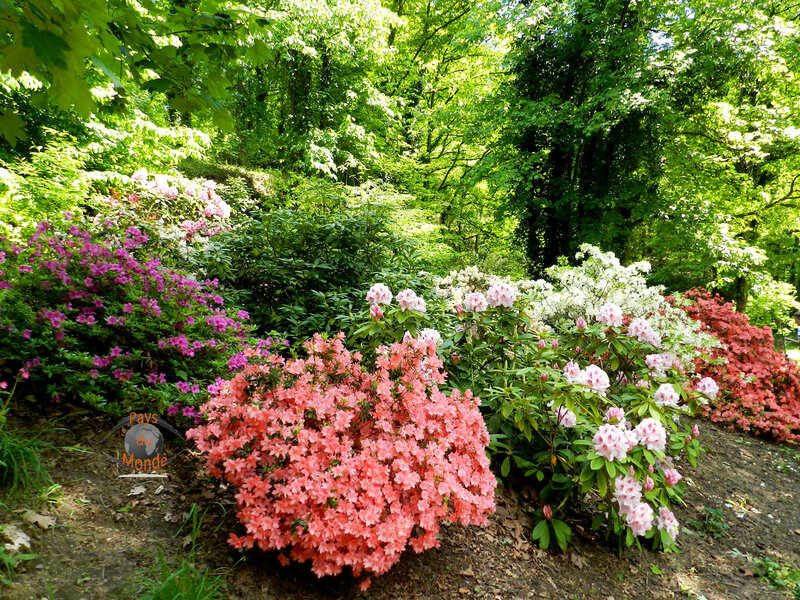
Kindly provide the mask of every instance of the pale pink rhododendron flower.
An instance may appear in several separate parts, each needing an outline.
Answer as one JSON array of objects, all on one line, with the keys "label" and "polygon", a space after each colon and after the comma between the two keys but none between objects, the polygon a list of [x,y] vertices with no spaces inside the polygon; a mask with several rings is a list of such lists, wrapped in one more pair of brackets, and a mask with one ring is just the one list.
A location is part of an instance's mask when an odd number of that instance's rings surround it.
[{"label": "pale pink rhododendron flower", "polygon": [[587,325],[586,320],[582,317],[578,317],[576,320],[576,326],[579,331],[580,331],[584,330]]},{"label": "pale pink rhododendron flower", "polygon": [[671,468],[668,468],[663,471],[666,483],[668,487],[672,487],[676,485],[682,478],[681,474],[676,470]]},{"label": "pale pink rhododendron flower", "polygon": [[692,428],[692,437],[694,438],[698,438],[700,434],[699,428],[697,424],[694,424]]},{"label": "pale pink rhododendron flower", "polygon": [[431,328],[426,328],[419,331],[417,338],[420,342],[427,343],[432,343],[436,346],[440,345],[442,340],[442,336],[438,330]]},{"label": "pale pink rhododendron flower", "polygon": [[413,309],[417,307],[419,298],[413,290],[409,289],[405,289],[397,294],[396,299],[402,311]]},{"label": "pale pink rhododendron flower", "polygon": [[565,378],[568,383],[574,383],[581,372],[580,368],[577,364],[572,361],[568,361],[564,366],[563,371]]},{"label": "pale pink rhododendron flower", "polygon": [[658,420],[649,417],[642,420],[633,430],[635,434],[639,444],[653,451],[664,451],[666,444],[666,431],[664,427]]},{"label": "pale pink rhododendron flower", "polygon": [[629,324],[627,332],[629,336],[650,344],[654,346],[660,346],[662,342],[660,335],[653,330],[651,325],[646,319],[638,318],[634,318]]},{"label": "pale pink rhododendron flower", "polygon": [[488,303],[485,295],[480,292],[473,292],[464,298],[464,308],[469,311],[478,312],[485,311],[488,307]]},{"label": "pale pink rhododendron flower", "polygon": [[615,304],[611,303],[605,303],[599,310],[596,316],[598,322],[609,327],[620,327],[623,323],[623,314],[621,308]]},{"label": "pale pink rhododendron flower", "polygon": [[623,409],[619,407],[612,406],[606,411],[604,420],[608,423],[625,427],[625,413]]},{"label": "pale pink rhododendron flower", "polygon": [[667,369],[674,368],[675,366],[675,357],[668,353],[663,353],[659,354],[650,354],[645,357],[645,362],[647,366],[660,376],[665,376]]},{"label": "pale pink rhododendron flower", "polygon": [[666,383],[661,385],[660,385],[654,397],[656,403],[663,406],[677,406],[680,399],[680,397],[671,384]]},{"label": "pale pink rhododendron flower", "polygon": [[626,519],[628,525],[635,536],[640,536],[644,535],[652,528],[654,515],[652,507],[647,502],[640,502],[627,514]]},{"label": "pale pink rhododendron flower", "polygon": [[577,418],[574,412],[569,410],[564,407],[559,407],[554,410],[556,417],[557,424],[563,427],[567,428],[571,428],[576,426],[577,422]]},{"label": "pale pink rhododendron flower", "polygon": [[704,377],[697,383],[697,391],[712,400],[715,398],[719,391],[719,387],[713,379],[709,377]]},{"label": "pale pink rhododendron flower", "polygon": [[587,387],[599,395],[604,396],[610,385],[610,381],[606,372],[596,365],[589,365],[576,376],[575,382]]},{"label": "pale pink rhododendron flower", "polygon": [[619,505],[619,514],[624,516],[628,514],[640,503],[642,494],[642,488],[640,483],[632,476],[616,476],[614,483],[614,491],[613,495],[614,499]]},{"label": "pale pink rhododendron flower", "polygon": [[658,511],[658,516],[656,520],[656,527],[661,531],[665,531],[674,540],[677,538],[679,530],[679,523],[669,508],[661,506]]},{"label": "pale pink rhododendron flower", "polygon": [[389,288],[384,283],[377,283],[372,285],[369,291],[368,291],[366,299],[368,303],[374,306],[378,305],[391,303],[393,295]]},{"label": "pale pink rhododendron flower", "polygon": [[607,424],[600,427],[593,437],[594,450],[599,455],[610,461],[618,460],[621,461],[625,459],[630,446],[627,432],[614,425]]},{"label": "pale pink rhododendron flower", "polygon": [[131,176],[131,180],[142,182],[146,182],[148,178],[148,172],[146,168],[140,168],[134,172]]},{"label": "pale pink rhododendron flower", "polygon": [[503,306],[509,308],[511,308],[516,300],[519,292],[515,286],[500,282],[496,282],[491,285],[488,290],[486,295],[489,306],[494,307]]},{"label": "pale pink rhododendron flower", "polygon": [[636,387],[639,388],[649,389],[651,386],[650,381],[645,379],[639,379],[636,383]]},{"label": "pale pink rhododendron flower", "polygon": [[[336,575],[349,566],[356,577],[384,574],[398,561],[409,544],[417,552],[438,546],[440,522],[485,525],[494,507],[495,480],[485,453],[490,438],[475,396],[455,389],[445,395],[437,387],[445,382],[445,372],[432,344],[413,342],[377,348],[374,368],[368,370],[343,346],[343,335],[327,342],[318,335],[304,344],[309,358],[289,360],[273,355],[264,364],[250,365],[221,387],[219,394],[200,409],[208,421],[187,433],[207,459],[208,470],[236,488],[237,515],[244,526],[242,535],[231,534],[230,542],[234,547],[278,550],[281,562],[311,560],[311,570],[319,576]],[[422,371],[429,371],[430,382],[423,380]]]}]

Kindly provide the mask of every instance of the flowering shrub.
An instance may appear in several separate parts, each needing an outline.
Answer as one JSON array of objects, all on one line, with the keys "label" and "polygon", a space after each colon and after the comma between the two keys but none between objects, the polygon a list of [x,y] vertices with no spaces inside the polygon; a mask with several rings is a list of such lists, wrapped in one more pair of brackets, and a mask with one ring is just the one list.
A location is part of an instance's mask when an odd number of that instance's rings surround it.
[{"label": "flowering shrub", "polygon": [[[42,222],[24,247],[0,239],[0,357],[18,361],[23,378],[42,382],[52,400],[74,395],[99,408],[119,413],[142,408],[159,412],[172,405],[192,407],[207,399],[217,377],[245,366],[235,357],[252,345],[266,353],[273,341],[251,341],[245,311],[228,311],[214,281],[199,282],[184,273],[165,268],[156,257],[136,257],[148,237],[133,226],[123,231],[108,226],[101,239],[73,224],[64,232]],[[194,409],[184,410],[182,415],[195,418]]]},{"label": "flowering shrub", "polygon": [[247,530],[244,536],[230,535],[233,546],[282,550],[282,560],[310,561],[317,576],[338,574],[348,565],[355,575],[384,573],[397,561],[409,542],[416,552],[438,546],[439,521],[483,524],[494,509],[493,491],[495,484],[485,452],[489,437],[472,393],[455,390],[448,397],[436,387],[446,380],[432,343],[407,342],[380,348],[373,372],[363,369],[360,355],[344,348],[342,334],[328,342],[318,335],[304,345],[309,358],[289,360],[273,357],[264,364],[250,366],[222,386],[220,394],[202,407],[209,422],[186,433],[206,455],[211,473],[237,486],[238,515]]},{"label": "flowering shrub", "polygon": [[[542,333],[528,317],[523,302],[485,306],[480,301],[464,302],[473,308],[456,312],[450,371],[455,385],[479,390],[493,443],[491,449],[502,476],[508,476],[513,467],[542,483],[539,496],[546,505],[532,534],[543,548],[553,544],[566,548],[571,529],[553,513],[593,491],[601,498],[596,510],[608,516],[610,527],[624,545],[636,544],[638,535],[650,539],[659,547],[671,547],[677,532],[669,507],[681,498],[680,476],[672,463],[684,450],[690,463],[695,464],[700,452],[696,431],[676,423],[681,415],[693,412],[701,393],[690,390],[681,364],[674,355],[661,351],[666,341],[656,334],[647,318],[633,319],[614,303],[605,303],[556,334]],[[709,381],[701,387],[707,394],[713,390]]]},{"label": "flowering shrub", "polygon": [[[610,303],[620,308],[622,313],[631,317],[632,335],[640,339],[663,337],[664,343],[652,344],[674,355],[687,368],[691,368],[700,348],[710,348],[717,344],[716,339],[701,331],[698,324],[687,318],[686,314],[665,300],[662,287],[649,286],[644,276],[650,271],[650,264],[644,261],[625,266],[610,252],[603,252],[595,246],[584,244],[575,256],[583,262],[574,268],[563,264],[549,268],[546,273],[552,283],[539,281],[532,287],[530,298],[533,316],[556,328],[572,326],[576,319],[598,314],[604,304]],[[646,319],[651,331],[637,331],[641,319]],[[620,326],[618,313],[612,326]]]},{"label": "flowering shrub", "polygon": [[724,301],[720,296],[703,291],[690,291],[685,295],[692,303],[681,307],[688,315],[702,324],[703,331],[718,338],[722,344],[714,350],[710,361],[698,360],[697,370],[711,379],[701,379],[697,385],[697,390],[716,400],[704,409],[710,420],[734,425],[744,430],[770,435],[779,440],[800,441],[800,374],[795,364],[783,354],[775,350],[773,336],[770,328],[751,325],[747,315],[737,312],[732,304]]}]

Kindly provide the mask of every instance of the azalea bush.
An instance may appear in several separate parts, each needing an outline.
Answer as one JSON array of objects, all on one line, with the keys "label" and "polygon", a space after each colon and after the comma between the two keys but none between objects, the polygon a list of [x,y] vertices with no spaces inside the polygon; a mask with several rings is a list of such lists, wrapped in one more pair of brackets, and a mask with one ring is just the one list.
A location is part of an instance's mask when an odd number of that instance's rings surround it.
[{"label": "azalea bush", "polygon": [[780,441],[800,441],[800,373],[795,363],[775,349],[772,331],[767,327],[758,327],[750,323],[748,316],[735,310],[735,306],[721,297],[702,290],[694,290],[685,295],[693,302],[680,307],[691,317],[700,323],[704,331],[718,338],[722,344],[712,352],[711,360],[698,360],[698,371],[716,379],[723,390],[715,402],[704,408],[705,414],[713,421],[734,425],[744,430],[769,435]]},{"label": "azalea bush", "polygon": [[219,394],[202,407],[208,423],[186,433],[206,455],[210,472],[237,487],[238,516],[247,533],[230,537],[234,546],[279,551],[282,562],[311,560],[312,569],[318,576],[338,574],[348,565],[355,576],[386,573],[409,545],[417,552],[440,545],[437,536],[440,521],[482,525],[494,509],[494,480],[484,448],[490,440],[475,397],[468,391],[439,391],[446,378],[433,344],[411,341],[380,348],[374,366],[363,364],[361,354],[347,351],[342,334],[329,341],[318,335],[304,344],[308,357],[290,360],[273,356],[260,365],[252,365],[221,386]]},{"label": "azalea bush", "polygon": [[171,406],[181,406],[183,416],[196,417],[193,407],[208,399],[217,378],[234,372],[247,364],[242,351],[253,346],[267,353],[274,342],[252,340],[246,312],[227,309],[214,281],[199,282],[186,273],[164,267],[156,256],[139,254],[148,241],[147,236],[133,226],[122,230],[110,224],[96,235],[74,224],[64,231],[42,222],[24,246],[0,239],[0,358],[14,361],[23,377],[53,401],[76,397],[100,409],[118,413],[134,410],[162,411]]}]

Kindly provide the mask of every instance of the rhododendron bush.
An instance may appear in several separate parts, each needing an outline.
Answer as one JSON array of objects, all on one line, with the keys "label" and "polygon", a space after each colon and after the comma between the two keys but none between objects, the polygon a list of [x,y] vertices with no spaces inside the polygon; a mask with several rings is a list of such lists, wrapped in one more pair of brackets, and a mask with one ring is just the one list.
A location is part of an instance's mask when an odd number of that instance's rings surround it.
[{"label": "rhododendron bush", "polygon": [[717,381],[721,391],[714,402],[703,409],[712,421],[727,423],[748,431],[771,435],[780,441],[791,440],[800,442],[800,374],[796,365],[781,352],[776,351],[772,332],[768,327],[757,327],[750,324],[748,316],[736,311],[733,304],[725,301],[719,296],[703,291],[690,291],[685,296],[694,302],[681,307],[688,315],[702,324],[704,331],[717,337],[723,344],[713,352],[711,361],[698,360],[698,371]]},{"label": "rhododendron bush", "polygon": [[233,546],[281,550],[282,560],[311,561],[313,571],[319,576],[338,574],[348,565],[355,575],[385,573],[398,559],[409,543],[416,552],[437,546],[440,521],[483,525],[494,508],[494,481],[484,449],[490,440],[475,397],[469,391],[444,394],[438,388],[446,379],[432,343],[411,341],[380,348],[372,370],[362,366],[360,353],[350,353],[343,344],[343,334],[329,341],[318,335],[304,345],[309,357],[287,361],[275,355],[260,365],[249,366],[220,388],[220,394],[202,407],[208,422],[186,433],[206,455],[211,473],[237,486],[238,517],[245,526],[245,535],[230,535]]},{"label": "rhododendron bush", "polygon": [[[267,353],[273,341],[252,341],[246,312],[226,309],[214,281],[199,282],[186,273],[164,267],[156,257],[141,254],[148,237],[135,227],[121,230],[109,222],[95,235],[75,224],[64,231],[43,222],[23,247],[0,239],[0,357],[16,362],[24,379],[40,385],[52,400],[75,396],[97,407],[119,413],[137,409],[161,412],[171,406],[191,407],[207,400],[217,378],[245,366],[243,350],[252,347]],[[193,407],[181,413],[192,418],[196,417]]]}]

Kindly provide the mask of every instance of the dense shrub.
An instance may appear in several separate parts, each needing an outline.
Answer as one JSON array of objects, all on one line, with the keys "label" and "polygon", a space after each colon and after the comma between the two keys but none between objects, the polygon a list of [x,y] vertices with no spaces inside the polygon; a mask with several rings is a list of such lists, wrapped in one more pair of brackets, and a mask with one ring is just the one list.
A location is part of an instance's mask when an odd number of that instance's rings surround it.
[{"label": "dense shrub", "polygon": [[694,302],[681,307],[688,315],[702,324],[703,330],[719,339],[723,344],[712,353],[712,362],[698,360],[698,370],[716,379],[723,391],[712,405],[705,409],[711,421],[734,424],[744,430],[770,435],[779,440],[800,440],[800,373],[794,363],[775,349],[772,331],[767,327],[757,327],[751,324],[747,315],[737,312],[733,304],[726,301],[718,295],[696,290],[685,295]]},{"label": "dense shrub", "polygon": [[374,371],[363,368],[360,354],[347,351],[340,336],[328,342],[318,335],[304,345],[309,358],[285,361],[275,356],[264,364],[250,366],[221,387],[220,394],[202,407],[209,422],[186,433],[208,457],[208,465],[213,475],[222,476],[237,488],[238,515],[247,530],[244,536],[231,535],[233,546],[283,550],[282,560],[312,561],[312,570],[319,576],[336,574],[349,565],[355,575],[384,573],[397,561],[409,542],[416,552],[438,546],[439,521],[483,524],[494,507],[493,491],[496,484],[484,452],[489,437],[472,393],[453,390],[448,397],[437,388],[445,379],[433,345],[412,342],[380,348]]},{"label": "dense shrub", "polygon": [[263,331],[277,330],[294,339],[305,339],[315,332],[334,332],[347,329],[347,320],[354,307],[360,307],[360,296],[376,274],[391,272],[390,279],[398,280],[413,264],[409,241],[392,234],[387,225],[389,216],[386,210],[373,206],[348,207],[342,204],[327,203],[298,210],[284,208],[239,219],[230,231],[221,233],[213,242],[225,248],[224,253],[229,259],[229,264],[206,265],[205,272],[225,285],[239,291],[239,300]]},{"label": "dense shrub", "polygon": [[148,237],[133,226],[122,231],[110,224],[97,237],[74,224],[65,232],[43,222],[24,247],[0,239],[0,357],[17,361],[24,378],[43,386],[51,398],[77,397],[100,409],[120,412],[141,408],[159,412],[174,404],[197,405],[208,398],[207,385],[213,385],[216,378],[244,365],[240,354],[250,343],[246,312],[225,310],[223,298],[215,291],[216,281],[201,283],[184,273],[163,267],[158,258],[136,256]]},{"label": "dense shrub", "polygon": [[419,310],[409,289],[395,294],[383,284],[375,284],[365,297],[371,308],[360,314],[366,323],[356,331],[373,347],[399,335],[436,342],[446,361],[454,385],[479,391],[492,441],[491,451],[503,478],[514,470],[537,481],[542,505],[534,535],[543,548],[554,544],[566,549],[571,529],[555,515],[550,503],[560,508],[578,504],[592,490],[599,496],[597,527],[606,516],[622,544],[635,544],[637,536],[653,539],[655,546],[671,547],[679,529],[669,506],[680,499],[682,489],[674,461],[684,450],[693,465],[700,453],[696,430],[675,423],[682,414],[691,413],[703,394],[714,396],[715,384],[709,379],[691,387],[678,357],[663,350],[665,342],[646,319],[625,315],[619,306],[608,303],[555,334],[541,327],[512,283],[497,281],[484,292],[468,293],[450,314],[450,325],[439,331],[424,326],[431,315]]}]

